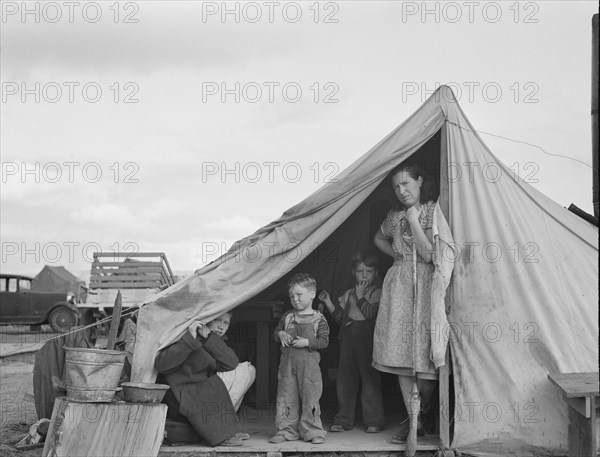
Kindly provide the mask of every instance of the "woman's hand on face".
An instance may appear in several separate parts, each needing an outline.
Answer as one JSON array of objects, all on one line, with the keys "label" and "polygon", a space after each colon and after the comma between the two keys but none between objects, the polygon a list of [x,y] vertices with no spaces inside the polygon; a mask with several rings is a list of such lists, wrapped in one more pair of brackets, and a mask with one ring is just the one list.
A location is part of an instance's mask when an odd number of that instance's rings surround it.
[{"label": "woman's hand on face", "polygon": [[405,214],[407,219],[411,224],[415,223],[419,224],[419,210],[417,210],[415,206],[412,206],[407,209]]}]

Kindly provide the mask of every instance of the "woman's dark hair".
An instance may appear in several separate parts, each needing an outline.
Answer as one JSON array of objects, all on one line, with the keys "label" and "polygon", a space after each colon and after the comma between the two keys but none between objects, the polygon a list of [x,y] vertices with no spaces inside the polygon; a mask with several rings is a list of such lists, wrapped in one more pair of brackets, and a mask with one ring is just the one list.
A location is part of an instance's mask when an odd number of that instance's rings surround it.
[{"label": "woman's dark hair", "polygon": [[[420,203],[426,203],[435,199],[435,194],[431,180],[427,176],[419,165],[415,163],[403,162],[392,170],[389,176],[389,180],[393,189],[393,177],[397,174],[403,171],[406,171],[412,179],[416,180],[420,177],[422,177],[422,181],[420,197]],[[393,202],[396,209],[405,210],[405,207],[392,192]]]}]

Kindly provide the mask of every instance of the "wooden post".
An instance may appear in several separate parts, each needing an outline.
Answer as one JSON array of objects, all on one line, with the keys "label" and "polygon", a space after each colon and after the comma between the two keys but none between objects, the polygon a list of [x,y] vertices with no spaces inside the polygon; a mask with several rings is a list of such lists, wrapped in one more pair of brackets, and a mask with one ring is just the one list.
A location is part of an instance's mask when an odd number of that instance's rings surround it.
[{"label": "wooden post", "polygon": [[[450,422],[452,418],[449,416],[450,410],[449,381],[450,369],[450,346],[449,344],[446,353],[446,362],[444,366],[439,369],[439,421],[440,439],[441,445],[445,448],[450,448]],[[439,200],[440,208],[450,227],[452,230],[452,216],[450,213],[450,191],[448,179],[449,173],[449,157],[446,122],[441,128],[440,159],[440,195]]]},{"label": "wooden post", "polygon": [[119,290],[116,297],[114,305],[113,310],[107,345],[107,350],[113,350],[116,342],[119,323],[121,315],[122,301],[121,291]]}]

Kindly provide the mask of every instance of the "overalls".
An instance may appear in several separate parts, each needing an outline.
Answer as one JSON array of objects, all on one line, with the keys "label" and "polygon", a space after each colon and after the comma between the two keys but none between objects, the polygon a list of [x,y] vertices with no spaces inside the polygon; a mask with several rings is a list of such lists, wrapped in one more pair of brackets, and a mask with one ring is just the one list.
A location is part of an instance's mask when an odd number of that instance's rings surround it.
[{"label": "overalls", "polygon": [[[282,347],[278,376],[276,427],[279,434],[284,436],[288,440],[296,440],[300,438],[309,441],[316,437],[325,437],[325,432],[321,424],[319,400],[322,394],[322,381],[319,363],[321,354],[317,351],[304,348]],[[319,320],[324,317],[318,312],[310,316],[300,318],[291,313],[285,323],[285,331],[292,336],[305,337],[311,335],[316,336]]]}]

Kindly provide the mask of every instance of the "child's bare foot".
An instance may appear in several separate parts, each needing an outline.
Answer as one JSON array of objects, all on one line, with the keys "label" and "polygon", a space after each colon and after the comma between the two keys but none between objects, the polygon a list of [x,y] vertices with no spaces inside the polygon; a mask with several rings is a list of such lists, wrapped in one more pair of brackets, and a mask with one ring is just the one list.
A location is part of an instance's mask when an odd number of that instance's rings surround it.
[{"label": "child's bare foot", "polygon": [[319,436],[315,437],[311,440],[312,444],[323,444],[325,441],[326,440],[322,437]]}]

